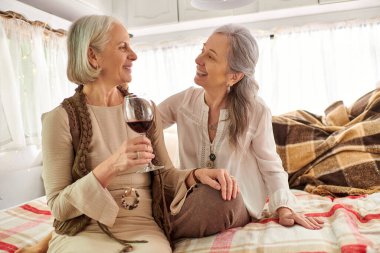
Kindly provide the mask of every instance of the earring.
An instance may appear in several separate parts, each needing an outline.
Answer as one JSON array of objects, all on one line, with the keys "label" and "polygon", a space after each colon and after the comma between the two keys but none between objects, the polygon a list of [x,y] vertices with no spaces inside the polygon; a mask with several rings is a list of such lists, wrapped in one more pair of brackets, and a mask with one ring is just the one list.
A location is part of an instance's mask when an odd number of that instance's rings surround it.
[{"label": "earring", "polygon": [[231,85],[228,84],[227,87],[227,93],[229,93],[231,88]]}]

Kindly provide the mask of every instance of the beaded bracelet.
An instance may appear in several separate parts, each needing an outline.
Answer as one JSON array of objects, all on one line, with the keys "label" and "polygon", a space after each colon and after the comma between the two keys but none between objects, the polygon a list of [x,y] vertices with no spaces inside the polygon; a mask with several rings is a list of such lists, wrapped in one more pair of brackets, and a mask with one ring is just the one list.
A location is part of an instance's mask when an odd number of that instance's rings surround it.
[{"label": "beaded bracelet", "polygon": [[201,183],[201,181],[196,177],[195,172],[197,170],[202,168],[197,168],[193,170],[192,171],[191,173],[192,177],[196,183]]}]

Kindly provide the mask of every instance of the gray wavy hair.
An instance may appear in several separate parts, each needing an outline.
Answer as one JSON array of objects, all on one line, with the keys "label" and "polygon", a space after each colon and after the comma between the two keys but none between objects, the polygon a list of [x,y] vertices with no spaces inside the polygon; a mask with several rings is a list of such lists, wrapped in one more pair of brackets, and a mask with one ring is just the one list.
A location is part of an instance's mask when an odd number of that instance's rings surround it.
[{"label": "gray wavy hair", "polygon": [[240,146],[239,139],[243,136],[249,125],[250,116],[254,107],[255,100],[259,87],[254,77],[255,69],[258,60],[259,54],[257,42],[248,29],[242,26],[233,24],[230,24],[219,27],[212,34],[222,34],[228,37],[229,43],[229,49],[227,58],[230,71],[235,72],[241,72],[245,75],[241,80],[232,86],[227,96],[227,107],[229,114],[229,129],[230,143],[234,145],[235,147]]},{"label": "gray wavy hair", "polygon": [[91,15],[89,16],[85,16],[79,19],[72,24],[69,30],[67,40],[68,57],[67,74],[69,80],[77,84],[83,84],[94,81],[96,80],[101,70],[100,68],[96,69],[92,67],[88,59],[88,50],[90,46],[96,52],[101,52],[104,48],[110,38],[108,33],[114,23],[118,22],[116,19],[110,16],[100,15]]}]

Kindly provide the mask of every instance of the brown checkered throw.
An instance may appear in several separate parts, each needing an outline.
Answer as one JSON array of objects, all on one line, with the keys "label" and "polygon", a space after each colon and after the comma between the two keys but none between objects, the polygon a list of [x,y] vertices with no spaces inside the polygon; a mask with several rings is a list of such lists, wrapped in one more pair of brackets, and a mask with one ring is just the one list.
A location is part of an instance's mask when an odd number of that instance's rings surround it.
[{"label": "brown checkered throw", "polygon": [[367,194],[380,191],[380,89],[376,89],[361,97],[351,107],[346,108],[342,101],[335,102],[325,110],[325,116],[319,116],[303,110],[299,110],[278,116],[273,116],[273,129],[278,153],[283,161],[283,165],[289,176],[289,183],[291,188],[302,189],[308,192],[321,195],[341,196]]}]

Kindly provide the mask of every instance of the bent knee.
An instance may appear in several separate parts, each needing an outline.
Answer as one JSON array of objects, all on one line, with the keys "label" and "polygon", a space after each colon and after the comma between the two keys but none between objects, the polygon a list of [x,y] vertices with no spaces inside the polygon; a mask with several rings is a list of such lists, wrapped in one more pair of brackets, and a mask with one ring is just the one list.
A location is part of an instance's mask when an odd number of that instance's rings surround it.
[{"label": "bent knee", "polygon": [[211,187],[207,185],[202,184],[198,184],[195,189],[194,194],[197,195],[195,198],[207,205],[213,205],[218,206],[218,210],[222,211],[226,211],[232,209],[244,209],[245,211],[245,206],[241,193],[238,193],[236,198],[234,199],[229,200],[225,200],[222,198],[221,191],[219,190],[214,189]]},{"label": "bent knee", "polygon": [[250,217],[244,202],[241,194],[239,193],[235,199],[228,200],[224,200],[221,196],[221,192],[210,187],[206,185],[198,185],[196,190],[194,193],[198,195],[196,198],[198,203],[191,203],[197,205],[196,211],[196,215],[204,221],[208,221],[208,220],[222,224],[225,224],[226,229],[227,229],[233,226],[241,226],[246,224],[250,222]]},{"label": "bent knee", "polygon": [[237,198],[227,201],[222,199],[220,191],[203,184],[198,184],[189,195],[185,202],[185,204],[178,215],[172,216],[173,228],[174,228],[173,235],[174,239],[185,237],[202,237],[218,233],[230,228],[243,226],[250,222],[250,217],[244,203],[242,196],[239,194]]}]

